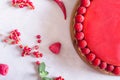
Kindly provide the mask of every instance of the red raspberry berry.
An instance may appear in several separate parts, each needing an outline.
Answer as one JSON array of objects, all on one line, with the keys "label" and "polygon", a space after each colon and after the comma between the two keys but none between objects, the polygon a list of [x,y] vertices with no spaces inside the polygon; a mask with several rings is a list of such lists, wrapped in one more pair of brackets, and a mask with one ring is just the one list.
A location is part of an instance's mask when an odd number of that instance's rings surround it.
[{"label": "red raspberry berry", "polygon": [[78,41],[78,47],[83,48],[85,48],[87,46],[87,42],[84,40],[80,41]]},{"label": "red raspberry berry", "polygon": [[60,42],[56,42],[52,44],[49,46],[49,48],[53,53],[58,54],[59,54],[61,47],[61,43]]},{"label": "red raspberry berry", "polygon": [[115,70],[114,68],[113,72],[115,75],[120,75],[120,67],[115,67]]},{"label": "red raspberry berry", "polygon": [[0,74],[4,76],[7,75],[9,69],[8,65],[4,64],[0,64]]},{"label": "red raspberry berry", "polygon": [[82,32],[77,32],[75,36],[77,40],[82,40],[84,37],[84,33]]},{"label": "red raspberry berry", "polygon": [[79,13],[77,14],[85,14],[86,12],[86,8],[84,7],[79,7],[77,12]]},{"label": "red raspberry berry", "polygon": [[90,53],[90,49],[88,48],[83,48],[82,51],[83,54],[89,54]]},{"label": "red raspberry berry", "polygon": [[90,60],[90,62],[94,60],[96,56],[95,55],[94,53],[91,53],[86,56],[88,60],[89,62]]},{"label": "red raspberry berry", "polygon": [[84,16],[80,14],[76,16],[75,21],[78,23],[80,23],[84,21]]},{"label": "red raspberry berry", "polygon": [[106,69],[106,70],[110,72],[114,70],[114,66],[112,65],[108,65]]},{"label": "red raspberry berry", "polygon": [[102,62],[100,65],[100,69],[106,69],[107,67],[107,63],[106,62]]},{"label": "red raspberry berry", "polygon": [[101,60],[97,58],[92,62],[94,66],[99,66],[101,64]]},{"label": "red raspberry berry", "polygon": [[81,4],[85,7],[89,7],[90,5],[90,0],[82,0],[82,3]]},{"label": "red raspberry berry", "polygon": [[77,32],[81,32],[83,29],[83,25],[80,23],[76,23],[74,27]]}]

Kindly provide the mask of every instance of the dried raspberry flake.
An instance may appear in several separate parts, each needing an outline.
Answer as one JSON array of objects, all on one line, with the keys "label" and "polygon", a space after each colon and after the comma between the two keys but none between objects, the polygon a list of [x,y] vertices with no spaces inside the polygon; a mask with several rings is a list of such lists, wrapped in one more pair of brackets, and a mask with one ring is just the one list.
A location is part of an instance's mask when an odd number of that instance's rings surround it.
[{"label": "dried raspberry flake", "polygon": [[3,42],[11,44],[18,44],[20,41],[20,37],[21,33],[16,29],[12,31],[11,31],[7,37],[6,36],[4,40],[3,38]]},{"label": "dried raspberry flake", "polygon": [[22,44],[18,46],[20,47],[18,48],[21,48],[22,50],[23,46]]},{"label": "dried raspberry flake", "polygon": [[49,46],[50,51],[54,53],[55,54],[59,54],[60,52],[61,47],[61,43],[60,42],[56,42],[54,43]]},{"label": "dried raspberry flake", "polygon": [[39,45],[35,45],[33,48],[33,49],[38,50],[39,49]]},{"label": "dried raspberry flake", "polygon": [[57,4],[61,9],[64,15],[65,21],[67,17],[66,8],[64,2],[61,0],[52,0],[57,3]]},{"label": "dried raspberry flake", "polygon": [[33,52],[33,54],[36,58],[40,58],[43,57],[43,54],[38,51],[34,51],[36,52]]},{"label": "dried raspberry flake", "polygon": [[0,64],[0,73],[1,75],[6,76],[8,72],[9,68],[7,64]]},{"label": "dried raspberry flake", "polygon": [[31,47],[25,46],[22,53],[22,57],[27,56],[25,55],[30,55],[31,54],[31,50],[33,49],[29,48]]},{"label": "dried raspberry flake", "polygon": [[60,75],[59,77],[57,77],[53,80],[64,80],[64,77],[63,79]]},{"label": "dried raspberry flake", "polygon": [[36,41],[39,43],[41,43],[41,40],[39,39]]},{"label": "dried raspberry flake", "polygon": [[37,35],[36,38],[39,39],[42,37],[39,35]]},{"label": "dried raspberry flake", "polygon": [[36,61],[36,65],[40,65],[40,61]]},{"label": "dried raspberry flake", "polygon": [[29,0],[12,0],[12,5],[14,6],[18,6],[20,8],[29,7],[31,9],[35,9],[35,7],[31,1]]}]

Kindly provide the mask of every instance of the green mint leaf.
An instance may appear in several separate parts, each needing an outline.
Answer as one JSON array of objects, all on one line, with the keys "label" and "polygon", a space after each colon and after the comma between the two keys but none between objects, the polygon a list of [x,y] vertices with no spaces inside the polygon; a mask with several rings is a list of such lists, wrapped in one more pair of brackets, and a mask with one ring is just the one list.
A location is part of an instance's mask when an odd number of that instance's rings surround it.
[{"label": "green mint leaf", "polygon": [[38,70],[39,74],[40,72],[45,71],[46,66],[44,62],[43,62],[39,65]]},{"label": "green mint leaf", "polygon": [[46,71],[41,71],[39,74],[41,78],[46,77],[49,73]]},{"label": "green mint leaf", "polygon": [[54,80],[51,78],[47,77],[43,77],[42,80]]}]

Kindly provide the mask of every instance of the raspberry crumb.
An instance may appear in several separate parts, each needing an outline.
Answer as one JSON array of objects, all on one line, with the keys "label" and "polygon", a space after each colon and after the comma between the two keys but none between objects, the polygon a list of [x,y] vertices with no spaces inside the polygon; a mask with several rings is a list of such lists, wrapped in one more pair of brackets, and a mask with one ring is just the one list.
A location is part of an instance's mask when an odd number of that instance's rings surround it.
[{"label": "raspberry crumb", "polygon": [[37,35],[36,38],[39,39],[42,37],[39,35]]},{"label": "raspberry crumb", "polygon": [[39,43],[41,43],[41,40],[39,39],[36,41]]},{"label": "raspberry crumb", "polygon": [[21,8],[27,7],[31,9],[35,9],[35,7],[31,1],[29,0],[12,0],[12,5],[16,7],[17,5],[20,9]]},{"label": "raspberry crumb", "polygon": [[64,77],[63,79],[60,75],[59,77],[57,77],[53,80],[64,80]]},{"label": "raspberry crumb", "polygon": [[40,65],[40,61],[36,61],[36,65]]},{"label": "raspberry crumb", "polygon": [[25,46],[22,53],[22,57],[27,56],[25,55],[30,55],[32,49],[30,47],[26,46]]}]

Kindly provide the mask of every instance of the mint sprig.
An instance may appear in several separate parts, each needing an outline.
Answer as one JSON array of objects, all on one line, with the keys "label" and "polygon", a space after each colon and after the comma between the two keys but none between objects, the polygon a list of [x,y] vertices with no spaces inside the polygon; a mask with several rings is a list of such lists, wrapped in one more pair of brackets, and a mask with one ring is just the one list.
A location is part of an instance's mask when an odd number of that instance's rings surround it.
[{"label": "mint sprig", "polygon": [[45,71],[46,66],[44,62],[43,62],[39,65],[38,70],[39,74],[41,71]]},{"label": "mint sprig", "polygon": [[44,77],[44,78],[41,79],[43,80],[53,80],[53,79],[48,77]]},{"label": "mint sprig", "polygon": [[54,80],[51,78],[47,77],[49,73],[49,72],[45,70],[46,68],[46,66],[44,62],[42,62],[39,66],[38,68],[38,72],[42,80]]}]

